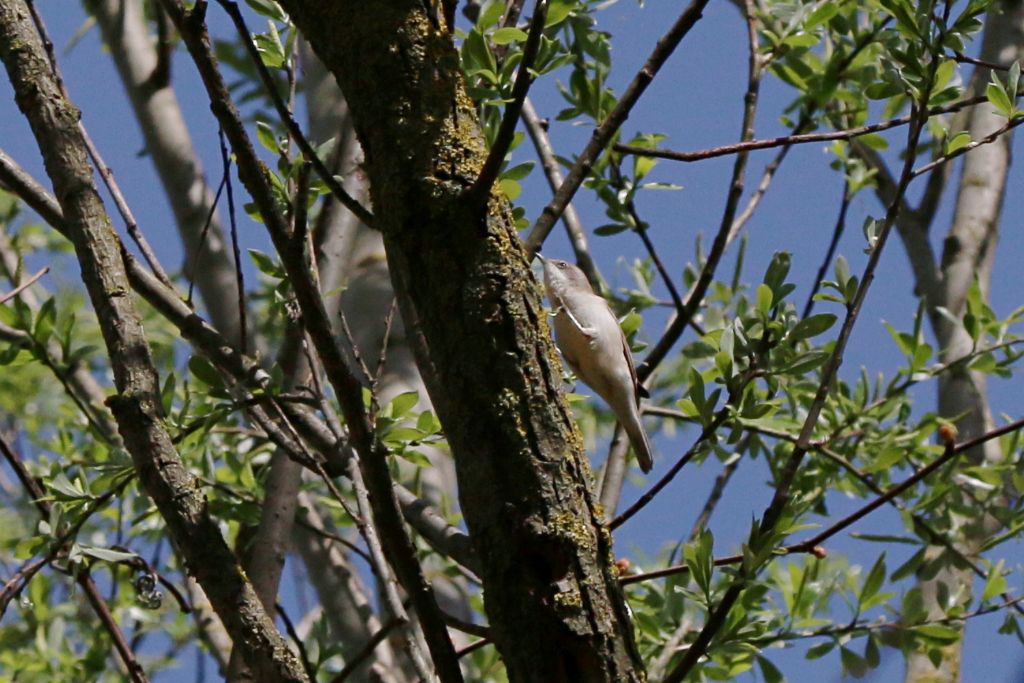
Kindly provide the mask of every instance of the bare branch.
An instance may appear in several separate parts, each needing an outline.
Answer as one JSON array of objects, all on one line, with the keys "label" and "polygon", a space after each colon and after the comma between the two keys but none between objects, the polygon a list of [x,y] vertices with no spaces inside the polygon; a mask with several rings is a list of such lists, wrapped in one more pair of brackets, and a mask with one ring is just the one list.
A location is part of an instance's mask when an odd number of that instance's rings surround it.
[{"label": "bare branch", "polygon": [[[565,180],[546,129],[546,122],[539,117],[529,97],[524,100],[521,118],[532,141],[551,190],[555,193]],[[591,255],[585,230],[573,205],[570,201],[565,207],[561,217],[574,252],[576,263],[586,275],[595,292],[600,292],[603,288],[602,278]]]}]

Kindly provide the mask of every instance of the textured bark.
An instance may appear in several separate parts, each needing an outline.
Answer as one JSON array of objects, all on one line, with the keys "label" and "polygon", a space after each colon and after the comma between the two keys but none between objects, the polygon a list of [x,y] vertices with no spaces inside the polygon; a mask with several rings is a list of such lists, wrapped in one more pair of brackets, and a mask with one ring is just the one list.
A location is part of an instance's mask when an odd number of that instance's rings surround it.
[{"label": "textured bark", "polygon": [[117,394],[108,401],[144,488],[156,504],[190,572],[198,579],[238,646],[243,648],[246,660],[265,681],[306,681],[306,675],[260,604],[208,512],[205,498],[175,451],[163,423],[157,376],[130,289],[119,243],[95,187],[78,123],[79,112],[61,95],[26,3],[21,0],[0,3],[0,53],[14,89],[17,104],[28,120],[38,144],[81,267],[82,277],[99,321],[112,366]]},{"label": "textured bark", "polygon": [[422,337],[412,345],[455,456],[462,509],[480,558],[486,609],[495,639],[513,681],[633,681],[643,676],[627,612],[611,565],[611,538],[603,528],[588,486],[590,471],[569,409],[559,397],[559,368],[542,311],[538,289],[529,270],[505,200],[492,193],[486,206],[466,200],[464,190],[472,185],[487,155],[472,105],[465,93],[451,36],[421,2],[283,2],[343,89],[365,154],[376,226],[383,234],[392,279],[410,335]]},{"label": "textured bark", "polygon": [[[1010,164],[1011,133],[991,143],[965,154],[953,221],[945,239],[941,264],[932,265],[938,276],[918,275],[918,289],[929,302],[930,319],[937,339],[942,363],[951,363],[972,353],[974,343],[964,328],[934,310],[941,305],[958,320],[964,319],[966,297],[976,277],[984,300],[988,302],[1001,212]],[[956,421],[961,441],[977,437],[994,427],[988,404],[986,374],[956,366],[939,377],[938,394],[939,415]],[[980,58],[991,63],[1010,64],[1024,56],[1024,7],[1019,0],[998,2],[987,15]],[[924,653],[912,653],[907,659],[906,683],[955,683],[961,680],[962,640],[945,648],[943,661],[937,668]],[[973,572],[948,565],[934,577],[919,583],[931,619],[944,617],[944,610],[937,600],[942,583],[954,595],[962,586],[968,595],[974,580]],[[995,520],[983,516],[964,525],[956,542],[960,550],[971,557],[999,526]],[[974,140],[981,139],[1006,123],[988,103],[970,109],[966,129]],[[968,454],[973,465],[1002,459],[998,440],[990,440]],[[991,76],[988,68],[978,67],[973,76],[975,90],[982,91]],[[921,270],[921,254],[911,252],[911,262],[917,261],[915,273]],[[939,555],[943,548],[931,548],[929,557]]]}]

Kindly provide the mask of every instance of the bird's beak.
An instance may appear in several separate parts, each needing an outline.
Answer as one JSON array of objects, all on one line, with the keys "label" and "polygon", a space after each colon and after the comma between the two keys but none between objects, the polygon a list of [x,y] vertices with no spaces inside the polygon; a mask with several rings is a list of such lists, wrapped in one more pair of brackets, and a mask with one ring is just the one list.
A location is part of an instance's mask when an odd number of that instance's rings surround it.
[{"label": "bird's beak", "polygon": [[542,264],[547,262],[545,258],[541,253],[537,252],[534,257],[540,260]]}]

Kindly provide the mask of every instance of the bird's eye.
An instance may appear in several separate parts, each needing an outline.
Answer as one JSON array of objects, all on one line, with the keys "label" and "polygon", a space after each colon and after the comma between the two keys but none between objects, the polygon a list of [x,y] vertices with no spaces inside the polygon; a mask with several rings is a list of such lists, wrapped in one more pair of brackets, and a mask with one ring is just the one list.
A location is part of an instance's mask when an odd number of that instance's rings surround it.
[{"label": "bird's eye", "polygon": [[564,270],[565,269],[567,265],[566,262],[562,261],[563,262],[558,262],[557,267]]}]

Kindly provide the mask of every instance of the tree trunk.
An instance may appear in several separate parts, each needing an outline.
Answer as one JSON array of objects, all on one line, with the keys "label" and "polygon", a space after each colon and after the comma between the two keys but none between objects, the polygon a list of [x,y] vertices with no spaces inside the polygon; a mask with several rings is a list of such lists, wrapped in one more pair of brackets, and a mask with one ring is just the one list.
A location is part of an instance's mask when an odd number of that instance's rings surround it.
[{"label": "tree trunk", "polygon": [[451,35],[424,3],[405,0],[380,3],[285,0],[284,4],[345,93],[365,156],[377,229],[383,234],[392,280],[428,391],[445,427],[455,460],[462,509],[481,560],[486,612],[512,681],[640,681],[644,674],[633,640],[632,627],[611,563],[611,543],[589,489],[590,470],[570,410],[559,396],[560,370],[542,311],[539,292],[527,264],[506,201],[494,191],[485,205],[466,196],[487,154],[472,103],[466,95]]}]

